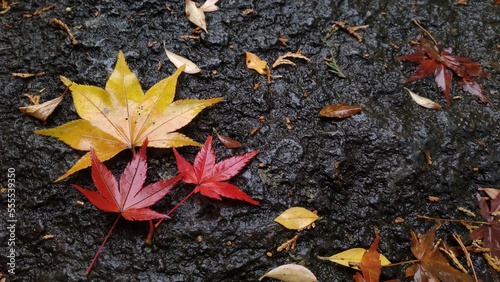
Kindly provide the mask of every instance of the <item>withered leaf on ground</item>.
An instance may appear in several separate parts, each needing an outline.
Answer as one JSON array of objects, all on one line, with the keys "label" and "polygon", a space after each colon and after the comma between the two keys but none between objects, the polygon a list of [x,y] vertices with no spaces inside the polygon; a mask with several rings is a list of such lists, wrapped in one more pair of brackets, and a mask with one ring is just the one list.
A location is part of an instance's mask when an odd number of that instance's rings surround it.
[{"label": "withered leaf on ground", "polygon": [[32,116],[41,121],[45,124],[46,120],[59,104],[65,96],[65,92],[62,95],[58,97],[40,104],[35,103],[32,105],[21,107],[19,107],[19,110],[23,113]]},{"label": "withered leaf on ground", "polygon": [[167,56],[172,63],[178,68],[179,68],[183,65],[185,65],[183,72],[191,74],[193,74],[201,72],[201,69],[194,63],[188,59],[167,50],[165,46],[165,41],[164,43],[164,49]]},{"label": "withered leaf on ground", "polygon": [[441,108],[441,105],[429,99],[418,95],[409,89],[404,87],[404,88],[410,95],[414,102],[421,106],[425,108],[431,109],[435,109],[436,110]]},{"label": "withered leaf on ground", "polygon": [[356,105],[340,104],[335,104],[333,105],[328,105],[323,108],[320,112],[319,115],[323,117],[345,118],[346,118],[359,113],[364,110],[363,106]]},{"label": "withered leaf on ground", "polygon": [[202,7],[197,7],[197,5],[194,1],[190,0],[186,0],[185,3],[185,11],[187,16],[190,21],[201,28],[206,32],[207,32],[205,16],[204,11],[200,8]]},{"label": "withered leaf on ground", "polygon": [[[364,255],[367,251],[366,249],[362,248],[353,248],[333,255],[329,257],[318,256],[318,259],[324,260],[328,260],[338,264],[360,270],[359,266],[362,260]],[[381,265],[387,265],[392,264],[385,256],[381,255],[380,256]]]},{"label": "withered leaf on ground", "polygon": [[206,13],[209,12],[213,12],[218,10],[218,6],[217,8],[216,3],[219,1],[217,0],[208,0],[199,8],[202,10]]},{"label": "withered leaf on ground", "polygon": [[378,232],[375,232],[376,236],[369,250],[364,253],[361,260],[360,264],[360,268],[362,272],[362,276],[359,272],[356,275],[356,282],[378,282],[380,278],[381,270],[382,263],[381,262],[382,255],[378,253],[377,249],[379,245],[380,240]]},{"label": "withered leaf on ground", "polygon": [[213,129],[216,134],[218,138],[221,142],[226,148],[231,149],[237,148],[242,146],[242,144],[238,141],[226,136],[220,135],[214,127]]},{"label": "withered leaf on ground", "polygon": [[413,254],[420,262],[414,264],[410,267],[406,269],[406,277],[410,277],[413,276],[415,281],[450,281],[473,282],[474,278],[468,274],[461,271],[451,266],[448,261],[439,248],[439,242],[434,247],[435,231],[442,225],[438,223],[425,234],[419,238],[412,230],[411,234],[412,239],[411,250]]},{"label": "withered leaf on ground", "polygon": [[496,194],[496,197],[488,201],[483,197],[478,194],[477,196],[479,203],[481,215],[490,223],[489,225],[485,224],[481,225],[479,228],[472,231],[471,234],[472,239],[483,239],[483,247],[490,248],[490,253],[493,258],[500,259],[500,194],[497,192],[491,190],[483,188],[487,194],[492,196]]},{"label": "withered leaf on ground", "polygon": [[287,265],[282,265],[271,270],[259,278],[259,282],[264,278],[272,278],[280,280],[286,282],[317,282],[317,278],[315,276],[310,270],[303,266],[295,264],[285,264]]},{"label": "withered leaf on ground", "polygon": [[248,69],[252,69],[258,72],[259,74],[266,75],[268,79],[268,83],[270,83],[270,79],[271,75],[270,70],[267,64],[267,62],[261,59],[256,55],[250,52],[246,51],[245,50],[246,56],[246,65]]},{"label": "withered leaf on ground", "polygon": [[[108,160],[123,150],[140,146],[147,137],[149,147],[163,148],[187,146],[200,146],[201,144],[176,131],[186,125],[200,112],[205,108],[219,102],[223,98],[215,98],[204,100],[193,99],[174,101],[177,80],[184,67],[179,68],[173,75],[160,81],[154,85],[144,94],[138,79],[129,68],[120,50],[115,68],[107,82],[105,89],[93,86],[77,84],[62,76],[61,81],[71,90],[76,111],[81,118],[55,128],[39,130],[35,133],[58,138],[77,150],[88,151],[93,147],[98,158],[102,161]],[[86,153],[76,164],[55,181],[63,179],[75,172],[90,166],[91,164],[90,154]]]},{"label": "withered leaf on ground", "polygon": [[289,65],[296,66],[296,65],[293,61],[289,60],[293,58],[298,59],[302,59],[307,61],[310,62],[311,60],[307,57],[303,55],[302,55],[300,51],[299,51],[295,53],[289,52],[284,55],[280,56],[273,64],[272,67],[273,69],[281,65]]},{"label": "withered leaf on ground", "polygon": [[273,220],[280,224],[289,229],[296,230],[302,229],[306,227],[318,219],[318,215],[304,208],[300,207],[293,207],[288,209]]}]

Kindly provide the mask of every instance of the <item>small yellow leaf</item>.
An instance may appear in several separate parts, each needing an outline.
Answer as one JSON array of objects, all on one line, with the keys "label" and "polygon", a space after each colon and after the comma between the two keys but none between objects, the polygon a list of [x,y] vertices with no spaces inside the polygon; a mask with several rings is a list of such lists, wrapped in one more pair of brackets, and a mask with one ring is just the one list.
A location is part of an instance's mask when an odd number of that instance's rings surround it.
[{"label": "small yellow leaf", "polygon": [[[329,257],[324,257],[318,256],[318,259],[327,260],[355,269],[359,270],[359,267],[357,267],[360,263],[364,254],[367,250],[363,248],[353,248],[348,250],[347,250]],[[391,262],[384,256],[380,253],[380,260],[382,266],[391,264]]]},{"label": "small yellow leaf", "polygon": [[34,117],[39,120],[40,120],[45,124],[46,120],[51,113],[52,113],[62,100],[63,99],[65,94],[62,94],[62,95],[58,97],[40,104],[35,104],[23,107],[19,107],[19,110],[23,113]]},{"label": "small yellow leaf", "polygon": [[204,11],[196,6],[196,3],[190,0],[186,0],[185,3],[186,7],[185,11],[187,16],[190,21],[201,28],[206,32],[207,32]]},{"label": "small yellow leaf", "polygon": [[315,282],[318,280],[315,276],[310,270],[303,266],[295,264],[285,264],[287,265],[282,265],[271,270],[259,278],[259,282],[264,278],[272,278],[280,280],[286,282]]},{"label": "small yellow leaf", "polygon": [[282,225],[286,228],[290,229],[295,230],[301,229],[309,225],[315,221],[319,218],[316,214],[304,208],[300,207],[293,207],[288,209],[273,220]]},{"label": "small yellow leaf", "polygon": [[427,98],[423,97],[420,96],[416,94],[409,89],[404,87],[405,90],[407,90],[413,100],[419,105],[426,108],[430,109],[434,109],[436,110],[441,108],[441,105]]},{"label": "small yellow leaf", "polygon": [[164,43],[164,49],[167,56],[172,63],[178,68],[182,66],[183,65],[185,65],[183,72],[191,74],[193,74],[201,72],[201,70],[196,64],[189,60],[181,56],[171,52],[167,50],[165,46],[165,41]]},{"label": "small yellow leaf", "polygon": [[217,0],[208,0],[199,8],[206,13],[207,12],[213,12],[218,10],[218,8],[215,4],[219,1]]}]

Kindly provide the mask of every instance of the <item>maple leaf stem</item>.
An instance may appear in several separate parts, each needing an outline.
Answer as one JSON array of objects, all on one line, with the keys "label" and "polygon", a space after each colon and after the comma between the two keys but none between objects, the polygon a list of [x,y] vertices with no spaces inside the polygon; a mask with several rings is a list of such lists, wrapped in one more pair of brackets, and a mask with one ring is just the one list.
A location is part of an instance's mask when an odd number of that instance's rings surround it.
[{"label": "maple leaf stem", "polygon": [[[188,195],[169,211],[166,215],[169,216],[178,208],[190,197],[195,193],[195,189],[188,194]],[[165,218],[162,218],[155,224],[155,228],[159,228],[158,227],[162,222]]]},{"label": "maple leaf stem", "polygon": [[116,219],[102,243],[96,253],[93,259],[90,264],[85,273],[85,276],[88,276],[90,273],[92,268],[95,263],[105,244],[109,238],[113,231],[121,216],[120,214]]},{"label": "maple leaf stem", "polygon": [[417,215],[417,218],[423,219],[441,221],[452,222],[456,222],[463,223],[461,222],[470,223],[483,224],[487,225],[491,225],[491,223],[489,222],[478,221],[470,220],[449,219],[443,218],[438,218],[426,216],[421,215]]},{"label": "maple leaf stem", "polygon": [[428,31],[420,25],[416,19],[412,19],[411,21],[421,29],[432,39],[435,44],[435,45],[439,46],[439,45],[435,39],[429,31]]}]

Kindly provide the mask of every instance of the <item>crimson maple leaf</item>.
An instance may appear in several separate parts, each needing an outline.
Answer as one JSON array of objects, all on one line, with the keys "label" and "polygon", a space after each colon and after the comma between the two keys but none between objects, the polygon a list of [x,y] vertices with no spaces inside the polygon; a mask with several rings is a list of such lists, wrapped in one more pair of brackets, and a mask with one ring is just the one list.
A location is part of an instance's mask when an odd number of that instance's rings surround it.
[{"label": "crimson maple leaf", "polygon": [[500,193],[491,202],[489,206],[484,197],[477,195],[479,202],[481,215],[491,224],[489,225],[485,224],[476,229],[472,231],[471,235],[472,239],[483,239],[483,247],[490,248],[490,252],[493,257],[500,258],[500,214],[499,216],[500,208]]},{"label": "crimson maple leaf", "polygon": [[407,55],[396,57],[396,59],[409,61],[420,64],[420,66],[416,73],[407,79],[406,83],[415,81],[426,77],[433,73],[434,74],[436,83],[447,99],[448,106],[450,103],[450,92],[453,73],[461,79],[459,83],[466,92],[478,97],[483,103],[491,103],[481,85],[472,79],[472,77],[484,77],[488,78],[488,75],[482,70],[478,64],[466,57],[451,55],[451,48],[442,48],[432,42],[420,37],[419,40],[421,44],[415,47],[417,52]]},{"label": "crimson maple leaf", "polygon": [[216,157],[215,152],[212,147],[212,136],[208,136],[204,145],[196,156],[193,165],[180,155],[174,147],[173,150],[176,160],[178,168],[182,176],[182,180],[186,183],[195,184],[194,193],[199,192],[203,195],[214,199],[221,200],[221,196],[228,198],[236,199],[245,201],[255,205],[259,205],[259,203],[250,197],[236,186],[225,181],[236,175],[258,152],[254,151],[245,154],[232,157],[216,163]]},{"label": "crimson maple leaf", "polygon": [[149,207],[165,196],[181,178],[179,175],[167,180],[162,180],[144,187],[143,187],[146,177],[147,165],[146,158],[147,138],[136,155],[132,159],[126,167],[118,182],[117,180],[105,165],[101,163],[93,149],[90,149],[92,168],[92,178],[98,192],[85,189],[77,185],[71,184],[77,189],[96,207],[101,210],[108,212],[113,212],[120,213],[126,220],[148,220],[160,218],[167,218],[167,216],[152,210]]}]

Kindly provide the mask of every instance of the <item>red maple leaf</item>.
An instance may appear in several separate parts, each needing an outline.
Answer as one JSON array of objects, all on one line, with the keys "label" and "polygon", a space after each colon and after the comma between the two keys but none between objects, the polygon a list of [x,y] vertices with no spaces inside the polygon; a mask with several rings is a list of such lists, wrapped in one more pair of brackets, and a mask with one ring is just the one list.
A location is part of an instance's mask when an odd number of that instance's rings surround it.
[{"label": "red maple leaf", "polygon": [[378,234],[376,231],[376,236],[369,250],[363,254],[362,259],[360,263],[360,268],[362,272],[362,276],[359,272],[356,273],[355,278],[355,282],[378,282],[380,278],[381,270],[381,264],[380,255],[377,250],[379,245],[380,239]]},{"label": "red maple leaf", "polygon": [[182,180],[186,183],[195,184],[194,193],[199,192],[203,195],[214,199],[221,200],[221,196],[228,198],[236,199],[245,201],[255,205],[259,205],[259,203],[250,197],[236,186],[227,182],[225,182],[237,174],[258,152],[254,151],[245,154],[232,157],[216,163],[216,157],[215,152],[212,147],[212,137],[208,136],[204,145],[195,157],[194,166],[190,163],[173,148],[174,153],[179,171],[182,175]]},{"label": "red maple leaf", "polygon": [[[115,212],[120,214],[117,218],[107,234],[86,271],[85,275],[89,274],[101,251],[111,234],[121,216],[128,220],[150,220],[159,218],[163,219],[168,218],[168,216],[152,210],[149,207],[165,196],[183,176],[179,175],[167,180],[162,180],[152,184],[143,187],[146,177],[147,166],[146,157],[146,150],[148,142],[146,138],[138,153],[134,155],[132,159],[128,164],[118,181],[107,167],[99,161],[94,150],[90,148],[92,179],[98,191],[97,192],[85,189],[77,185],[71,184],[77,189],[96,207],[101,210],[108,212]],[[150,229],[152,229],[152,223],[150,223]]]},{"label": "red maple leaf", "polygon": [[445,281],[468,282],[473,282],[474,278],[468,274],[464,273],[450,265],[448,261],[439,248],[439,242],[434,246],[435,232],[442,224],[438,223],[422,236],[417,237],[415,233],[411,231],[412,242],[411,246],[411,250],[414,256],[419,259],[419,263],[414,264],[410,267],[406,269],[406,277],[414,276],[414,281],[431,282]]},{"label": "red maple leaf", "polygon": [[126,167],[118,182],[106,166],[99,161],[93,149],[90,150],[92,167],[92,178],[98,192],[85,189],[77,185],[71,184],[87,197],[91,203],[99,209],[108,212],[113,212],[120,213],[126,220],[148,220],[167,217],[167,216],[152,210],[149,207],[165,196],[181,178],[181,176],[177,176],[167,180],[162,180],[144,187],[143,187],[146,177],[147,166],[146,157],[147,139],[140,149],[138,154],[135,155]]},{"label": "red maple leaf", "polygon": [[477,195],[479,202],[481,215],[491,224],[489,225],[485,224],[476,229],[471,232],[472,239],[483,239],[483,247],[490,248],[490,252],[493,257],[500,258],[500,194],[498,194],[491,202],[489,206],[484,197]]},{"label": "red maple leaf", "polygon": [[396,57],[396,59],[409,61],[420,64],[420,66],[416,73],[407,79],[406,83],[415,81],[426,77],[433,73],[434,74],[436,83],[447,99],[448,106],[450,103],[450,95],[452,76],[454,74],[460,78],[459,84],[462,86],[463,90],[479,98],[483,103],[491,103],[481,85],[472,79],[472,77],[488,77],[488,75],[482,70],[478,64],[466,57],[456,56],[451,55],[451,48],[442,48],[432,42],[420,37],[419,40],[421,44],[415,47],[417,52],[407,55]]}]

